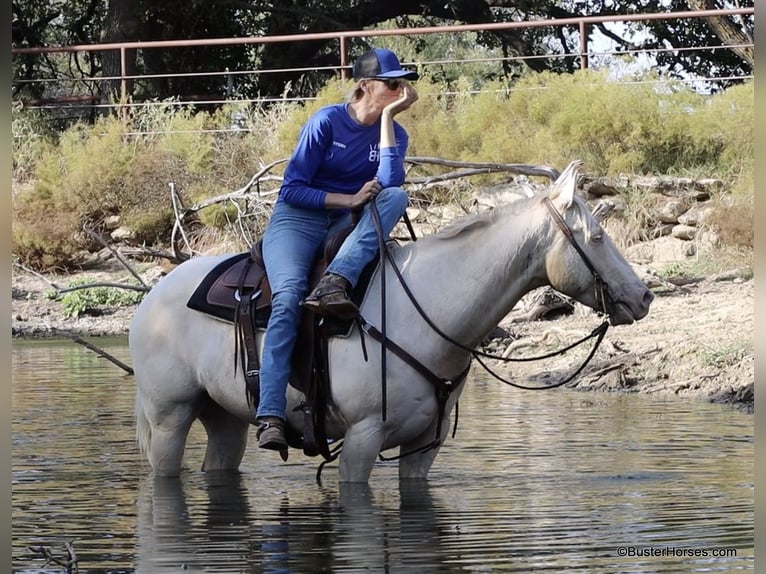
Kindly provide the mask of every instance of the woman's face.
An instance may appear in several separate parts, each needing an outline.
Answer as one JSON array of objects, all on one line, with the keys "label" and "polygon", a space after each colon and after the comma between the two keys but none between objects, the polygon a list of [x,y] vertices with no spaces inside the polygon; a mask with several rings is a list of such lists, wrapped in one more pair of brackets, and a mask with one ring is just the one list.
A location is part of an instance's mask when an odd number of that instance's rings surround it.
[{"label": "woman's face", "polygon": [[365,80],[366,84],[366,93],[368,98],[381,110],[387,105],[400,98],[405,80],[401,79],[387,79],[383,80],[373,79]]}]

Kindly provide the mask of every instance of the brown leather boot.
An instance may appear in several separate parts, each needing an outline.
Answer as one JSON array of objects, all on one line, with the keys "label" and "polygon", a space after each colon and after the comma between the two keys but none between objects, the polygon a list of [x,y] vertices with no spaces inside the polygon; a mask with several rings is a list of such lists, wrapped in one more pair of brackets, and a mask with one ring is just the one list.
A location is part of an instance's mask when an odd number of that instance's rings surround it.
[{"label": "brown leather boot", "polygon": [[256,422],[257,426],[257,436],[259,448],[279,451],[285,461],[288,445],[284,433],[284,420],[278,417],[272,416],[265,417],[259,417]]},{"label": "brown leather boot", "polygon": [[326,273],[320,280],[315,288],[303,302],[304,307],[321,316],[334,316],[343,319],[352,319],[358,316],[359,312],[358,308],[350,299],[348,295],[350,284],[344,277],[331,273]]}]

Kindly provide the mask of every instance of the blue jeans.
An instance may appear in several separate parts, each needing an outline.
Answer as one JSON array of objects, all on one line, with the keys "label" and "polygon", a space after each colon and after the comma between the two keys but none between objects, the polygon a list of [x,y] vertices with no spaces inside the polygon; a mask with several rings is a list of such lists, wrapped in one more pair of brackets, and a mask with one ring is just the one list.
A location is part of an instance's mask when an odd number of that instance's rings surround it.
[{"label": "blue jeans", "polygon": [[[275,206],[263,237],[263,257],[272,293],[271,310],[264,341],[260,377],[260,399],[256,415],[285,418],[286,390],[291,371],[291,360],[302,312],[301,303],[307,294],[309,274],[327,237],[350,224],[350,214],[329,210],[314,210],[294,207],[279,201]],[[373,222],[370,202],[364,208],[360,219],[329,266],[328,271],[342,276],[354,286],[364,268],[378,253],[378,238]],[[405,211],[408,199],[402,188],[384,188],[374,200],[380,215],[383,234],[387,237]]]}]

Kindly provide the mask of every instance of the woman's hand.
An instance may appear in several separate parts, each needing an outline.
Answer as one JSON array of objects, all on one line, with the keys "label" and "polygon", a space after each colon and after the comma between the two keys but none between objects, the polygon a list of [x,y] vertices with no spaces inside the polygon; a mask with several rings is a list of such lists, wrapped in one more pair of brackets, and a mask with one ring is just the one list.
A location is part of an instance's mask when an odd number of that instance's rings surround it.
[{"label": "woman's hand", "polygon": [[372,180],[366,182],[358,192],[351,197],[351,204],[348,206],[353,209],[363,206],[377,195],[381,191],[382,187],[376,177]]},{"label": "woman's hand", "polygon": [[363,185],[358,192],[352,195],[337,193],[327,193],[325,197],[325,207],[333,209],[357,209],[362,207],[377,195],[381,191],[382,187],[376,177]]},{"label": "woman's hand", "polygon": [[383,110],[383,114],[389,115],[392,118],[399,113],[407,109],[418,100],[418,93],[408,81],[402,79],[402,89],[400,97],[395,101],[387,105]]}]

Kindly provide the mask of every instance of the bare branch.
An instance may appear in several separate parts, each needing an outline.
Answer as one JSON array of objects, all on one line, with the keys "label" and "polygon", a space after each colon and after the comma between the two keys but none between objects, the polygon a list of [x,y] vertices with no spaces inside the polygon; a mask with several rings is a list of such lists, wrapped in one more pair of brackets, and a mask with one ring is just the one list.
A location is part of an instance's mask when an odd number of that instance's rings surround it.
[{"label": "bare branch", "polygon": [[74,291],[93,288],[102,287],[116,288],[136,291],[145,293],[150,291],[151,287],[144,284],[140,286],[128,284],[108,282],[94,282],[92,283],[77,285],[64,288],[58,288],[56,293],[61,294]]},{"label": "bare branch", "polygon": [[156,249],[149,247],[143,246],[141,247],[127,247],[122,249],[123,253],[127,255],[140,256],[149,256],[168,260],[172,263],[178,264],[189,258],[182,254],[180,259],[177,255],[164,250]]},{"label": "bare branch", "polygon": [[65,559],[54,556],[50,549],[48,547],[38,546],[28,546],[28,550],[42,555],[42,557],[46,559],[44,566],[53,563],[66,569],[67,574],[78,574],[79,572],[78,559],[73,546],[73,542],[69,542],[64,545],[67,552],[67,558]]},{"label": "bare branch", "polygon": [[124,258],[104,240],[101,236],[85,226],[83,226],[84,231],[85,231],[105,247],[141,284],[148,289],[149,288],[138,273],[130,266]]},{"label": "bare branch", "polygon": [[253,193],[249,192],[252,187],[261,181],[273,181],[282,182],[281,176],[265,176],[269,171],[278,165],[287,162],[289,158],[283,158],[272,162],[262,168],[252,176],[250,180],[244,187],[229,193],[206,199],[186,209],[184,214],[195,212],[212,205],[234,199],[246,199],[260,198],[264,195],[272,193],[277,193],[277,191],[269,192],[263,192],[259,190]]},{"label": "bare branch", "polygon": [[466,171],[458,171],[438,176],[408,179],[408,183],[424,183],[432,181],[440,181],[473,175],[496,172],[509,172],[519,175],[547,177],[553,182],[560,174],[556,169],[548,166],[524,164],[489,163],[479,162],[464,162],[431,157],[421,157],[411,156],[404,158],[406,162],[416,165],[431,164],[451,167],[464,168]]},{"label": "bare branch", "polygon": [[132,368],[110,354],[76,335],[66,331],[58,329],[54,329],[55,334],[68,338],[94,352],[100,356],[108,360],[121,368],[129,374],[133,374],[134,372]]},{"label": "bare branch", "polygon": [[183,206],[181,200],[176,191],[174,182],[170,182],[169,185],[170,186],[171,200],[175,217],[174,226],[171,235],[171,244],[176,255],[181,258],[181,254],[177,250],[177,243],[175,239],[176,231],[179,231],[184,242],[191,256],[195,254],[190,244],[183,228],[183,220],[186,213],[183,209]]},{"label": "bare branch", "polygon": [[51,281],[47,278],[41,274],[25,266],[17,261],[13,261],[13,265],[39,278],[44,281],[52,287],[59,293],[62,289],[55,283]]}]

